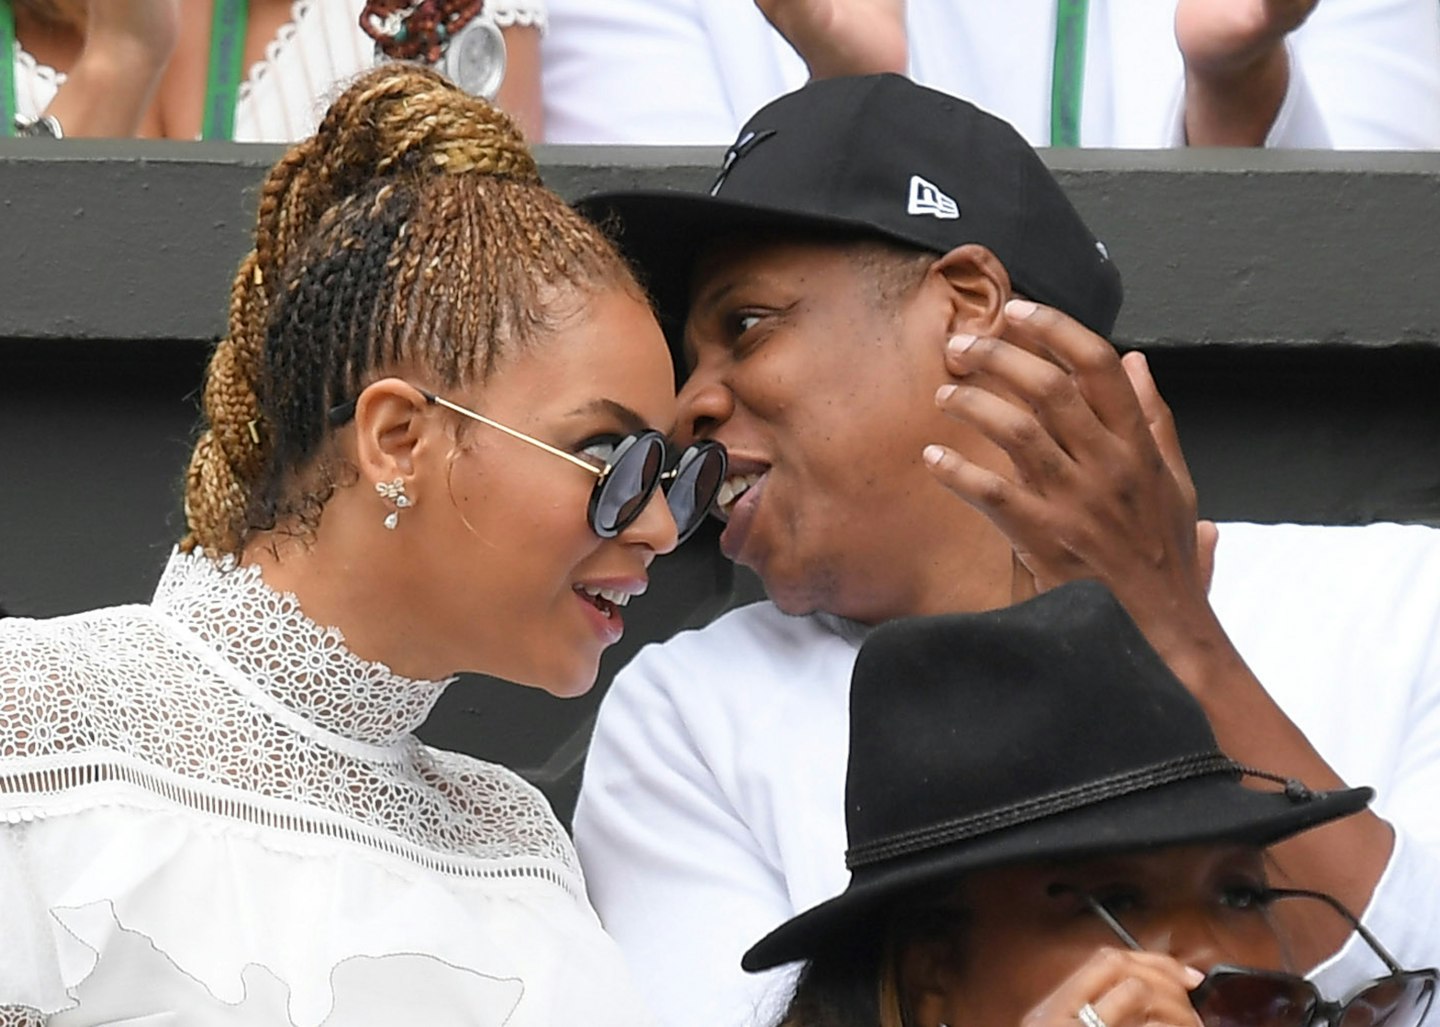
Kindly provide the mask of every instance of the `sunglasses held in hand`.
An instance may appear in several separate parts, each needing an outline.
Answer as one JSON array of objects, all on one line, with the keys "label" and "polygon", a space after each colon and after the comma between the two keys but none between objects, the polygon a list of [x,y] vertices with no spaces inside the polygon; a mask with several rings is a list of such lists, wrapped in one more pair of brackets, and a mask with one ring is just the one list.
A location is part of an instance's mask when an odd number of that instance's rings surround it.
[{"label": "sunglasses held in hand", "polygon": [[[727,467],[727,455],[722,444],[708,440],[695,443],[680,453],[672,468],[666,469],[669,447],[664,434],[651,428],[622,437],[603,467],[415,386],[430,404],[439,405],[555,455],[596,476],[587,511],[589,525],[600,538],[614,538],[638,518],[657,489],[662,489],[677,527],[678,542],[687,539],[705,519],[724,480]],[[332,426],[342,425],[354,415],[355,401],[334,406],[326,417]]]},{"label": "sunglasses held in hand", "polygon": [[[1190,992],[1190,1000],[1205,1027],[1417,1027],[1425,1019],[1433,1001],[1440,976],[1438,969],[1404,970],[1378,941],[1340,901],[1324,893],[1298,889],[1266,889],[1262,898],[1266,903],[1289,898],[1307,898],[1324,902],[1345,918],[1391,972],[1362,986],[1341,1002],[1325,1000],[1311,981],[1293,974],[1225,965],[1212,967],[1200,984]],[[1144,948],[1101,901],[1082,889],[1058,888],[1078,896],[1130,949],[1144,952]]]}]

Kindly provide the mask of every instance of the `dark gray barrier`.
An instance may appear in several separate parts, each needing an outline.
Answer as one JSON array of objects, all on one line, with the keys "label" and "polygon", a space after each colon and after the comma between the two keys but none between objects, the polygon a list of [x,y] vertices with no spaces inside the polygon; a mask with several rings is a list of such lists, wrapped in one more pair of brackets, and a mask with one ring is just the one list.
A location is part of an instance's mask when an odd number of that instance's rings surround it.
[{"label": "dark gray barrier", "polygon": [[[1387,519],[1440,523],[1440,154],[1071,151],[1047,157],[1125,274],[1127,298],[1116,341],[1145,349],[1179,422],[1206,515],[1224,519],[1350,523]],[[208,345],[222,331],[231,273],[248,245],[257,184],[279,150],[261,145],[0,141],[0,601],[14,614],[42,616],[146,598],[180,526],[179,493]],[[605,660],[600,687],[584,699],[562,702],[529,690],[467,679],[449,691],[423,732],[431,741],[523,768],[568,812],[594,706],[614,670],[643,642],[707,618],[731,600],[731,572],[703,535],[659,566],[651,593],[628,609],[628,637]],[[707,185],[719,154],[713,150],[556,148],[541,151],[548,182],[569,197],[606,186]],[[742,577],[740,596],[755,595],[753,583]]]}]

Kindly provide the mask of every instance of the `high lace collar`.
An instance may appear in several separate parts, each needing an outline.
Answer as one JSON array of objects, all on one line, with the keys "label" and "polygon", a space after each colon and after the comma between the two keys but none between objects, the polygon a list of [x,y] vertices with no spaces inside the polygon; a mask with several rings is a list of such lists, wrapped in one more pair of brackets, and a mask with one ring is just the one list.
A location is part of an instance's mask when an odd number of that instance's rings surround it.
[{"label": "high lace collar", "polygon": [[399,743],[423,722],[452,678],[436,681],[410,679],[394,673],[383,663],[366,661],[349,649],[340,630],[321,626],[306,616],[294,595],[273,590],[264,581],[257,566],[238,566],[232,556],[215,561],[198,549],[188,554],[174,551],[157,587],[153,606],[195,635],[261,692],[321,730],[352,741],[387,747]]}]

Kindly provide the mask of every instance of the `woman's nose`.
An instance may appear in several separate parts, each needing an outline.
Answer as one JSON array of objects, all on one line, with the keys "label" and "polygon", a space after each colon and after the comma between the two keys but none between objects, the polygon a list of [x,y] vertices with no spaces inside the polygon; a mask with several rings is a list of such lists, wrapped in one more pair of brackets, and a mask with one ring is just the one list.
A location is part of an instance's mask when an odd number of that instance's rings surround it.
[{"label": "woman's nose", "polygon": [[1228,931],[1211,917],[1200,911],[1173,911],[1147,925],[1137,938],[1148,951],[1168,953],[1179,962],[1204,972],[1219,964],[1249,965],[1241,951],[1232,951],[1235,947]]},{"label": "woman's nose", "polygon": [[657,487],[636,519],[621,532],[620,539],[627,543],[644,545],[658,555],[662,555],[675,549],[678,543],[678,527],[662,489]]}]

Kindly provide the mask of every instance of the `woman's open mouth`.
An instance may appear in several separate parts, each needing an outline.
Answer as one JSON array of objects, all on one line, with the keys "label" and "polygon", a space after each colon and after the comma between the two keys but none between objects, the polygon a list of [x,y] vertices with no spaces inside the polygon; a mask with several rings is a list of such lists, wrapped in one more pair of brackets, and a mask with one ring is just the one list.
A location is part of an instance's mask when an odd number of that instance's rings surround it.
[{"label": "woman's open mouth", "polygon": [[618,609],[626,606],[635,593],[579,583],[573,586],[574,591],[608,617],[616,616]]}]

